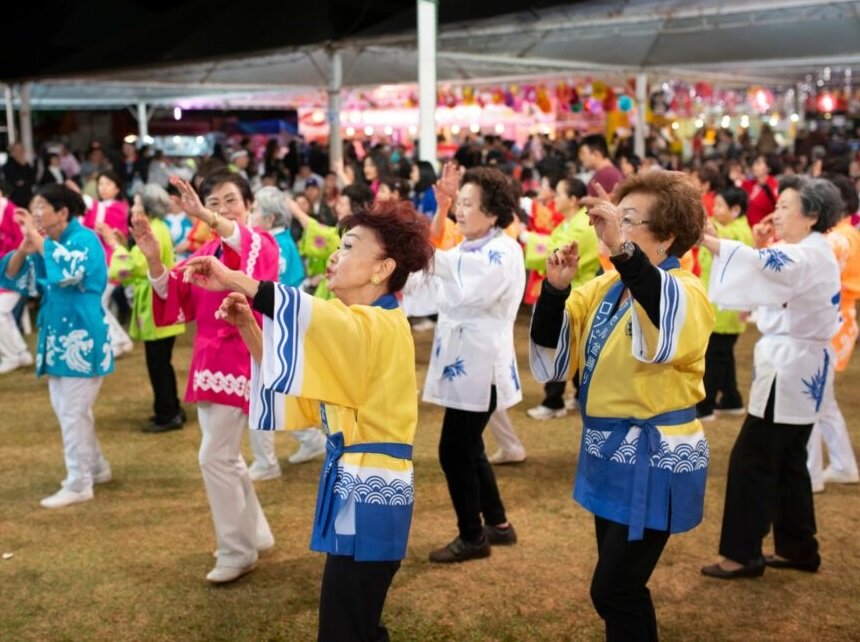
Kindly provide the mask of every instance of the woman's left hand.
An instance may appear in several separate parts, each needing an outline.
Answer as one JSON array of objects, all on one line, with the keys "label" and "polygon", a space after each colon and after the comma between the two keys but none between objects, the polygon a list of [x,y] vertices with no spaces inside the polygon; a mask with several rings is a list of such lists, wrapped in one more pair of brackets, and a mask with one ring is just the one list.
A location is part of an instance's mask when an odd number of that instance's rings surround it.
[{"label": "woman's left hand", "polygon": [[598,237],[611,252],[616,252],[625,241],[621,229],[621,215],[619,210],[611,201],[610,197],[601,185],[597,184],[596,188],[598,193],[597,197],[587,197],[582,199],[581,204],[586,205],[590,223],[594,228]]},{"label": "woman's left hand", "polygon": [[179,190],[181,197],[181,203],[186,214],[194,218],[203,218],[203,222],[207,223],[211,220],[211,216],[207,218],[203,213],[206,209],[203,205],[197,193],[191,184],[175,175],[172,175],[169,180],[171,184]]},{"label": "woman's left hand", "polygon": [[233,292],[224,299],[215,314],[216,318],[223,320],[227,323],[241,329],[251,324],[256,324],[256,320],[253,315],[251,308],[246,297],[242,293]]}]

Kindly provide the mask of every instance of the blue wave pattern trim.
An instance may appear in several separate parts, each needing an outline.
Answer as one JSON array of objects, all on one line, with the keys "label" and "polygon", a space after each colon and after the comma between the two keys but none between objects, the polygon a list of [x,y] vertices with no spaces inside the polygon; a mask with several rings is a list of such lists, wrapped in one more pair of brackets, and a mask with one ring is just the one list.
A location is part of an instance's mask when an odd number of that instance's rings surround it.
[{"label": "blue wave pattern trim", "polygon": [[825,348],[822,367],[809,379],[801,379],[805,388],[804,393],[815,402],[815,411],[819,412],[822,404],[825,390],[830,359],[828,351]]},{"label": "blue wave pattern trim", "polygon": [[334,489],[334,494],[344,500],[353,495],[357,503],[391,506],[408,506],[414,502],[414,487],[400,479],[395,479],[388,483],[382,477],[374,475],[365,479],[338,468]]},{"label": "blue wave pattern trim", "polygon": [[[676,474],[692,472],[708,468],[709,459],[709,447],[706,439],[700,439],[694,444],[680,444],[672,451],[667,442],[661,440],[659,450],[651,456],[649,464],[653,468],[658,468]],[[587,454],[605,460],[602,450],[608,438],[607,434],[602,431],[590,429],[586,429],[584,438]],[[636,448],[641,435],[631,442],[624,441],[610,457],[610,461],[621,464],[634,465],[636,461]]]},{"label": "blue wave pattern trim", "polygon": [[780,273],[787,264],[795,262],[784,252],[777,248],[758,249],[759,257],[764,259],[763,269]]},{"label": "blue wave pattern trim", "polygon": [[677,315],[681,297],[678,284],[674,277],[663,271],[662,276],[663,281],[662,286],[662,299],[664,307],[663,314],[661,319],[662,341],[661,345],[655,358],[655,362],[661,363],[666,361],[671,357],[673,345],[674,325]]},{"label": "blue wave pattern trim", "polygon": [[448,382],[452,381],[456,378],[467,375],[465,368],[463,359],[458,357],[454,362],[448,365],[444,366],[442,375]]}]

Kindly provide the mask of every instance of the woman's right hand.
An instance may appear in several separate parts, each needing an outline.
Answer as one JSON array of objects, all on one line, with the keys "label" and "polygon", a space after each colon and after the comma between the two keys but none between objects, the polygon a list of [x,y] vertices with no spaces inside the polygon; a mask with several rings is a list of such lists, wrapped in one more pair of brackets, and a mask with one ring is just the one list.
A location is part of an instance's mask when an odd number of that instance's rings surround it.
[{"label": "woman's right hand", "polygon": [[773,213],[762,219],[759,223],[755,224],[752,229],[755,248],[765,248],[772,244],[775,239],[775,228],[773,224]]},{"label": "woman's right hand", "polygon": [[161,264],[161,251],[159,243],[153,234],[149,220],[144,214],[134,214],[131,219],[132,225],[131,232],[137,246],[150,264],[157,262]]},{"label": "woman's right hand", "polygon": [[578,245],[575,241],[552,252],[547,259],[547,281],[555,288],[559,290],[565,290],[571,283],[577,272],[579,259],[578,249]]},{"label": "woman's right hand", "polygon": [[453,203],[459,189],[462,175],[460,168],[453,162],[447,162],[443,167],[441,178],[433,185],[433,190],[436,200],[438,209],[443,211],[447,214]]},{"label": "woman's right hand", "polygon": [[247,299],[242,293],[234,292],[225,297],[216,313],[216,318],[223,320],[227,323],[240,329],[256,322]]}]

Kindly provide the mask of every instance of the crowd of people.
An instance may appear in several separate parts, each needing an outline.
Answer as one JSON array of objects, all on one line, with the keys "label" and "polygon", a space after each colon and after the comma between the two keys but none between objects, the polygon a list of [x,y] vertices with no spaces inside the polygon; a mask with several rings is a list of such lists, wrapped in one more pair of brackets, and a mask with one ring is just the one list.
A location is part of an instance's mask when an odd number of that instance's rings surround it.
[{"label": "crowd of people", "polygon": [[[650,140],[650,157],[639,160],[622,140],[613,151],[601,134],[557,140],[534,136],[522,149],[499,138],[467,139],[440,173],[397,146],[346,144],[345,162],[332,168],[319,147],[289,168],[275,140],[260,157],[241,144],[224,159],[202,159],[193,175],[170,171],[162,156],[146,160],[128,143],[116,168],[96,145],[80,163],[64,149],[48,154],[41,176],[24,177],[20,147],[10,150],[0,217],[0,373],[31,366],[48,377],[50,400],[61,428],[67,477],[41,504],[48,509],[94,500],[93,487],[114,476],[99,443],[92,412],[102,383],[135,342],[143,342],[154,408],[144,432],[156,434],[182,429],[187,420],[172,362],[175,339],[194,325],[193,351],[184,402],[195,405],[202,438],[198,455],[217,541],[216,564],[205,577],[214,584],[231,582],[251,571],[275,540],[253,484],[282,476],[272,431],[287,428],[300,443],[292,464],[323,457],[311,548],[327,555],[320,597],[320,640],[387,640],[381,617],[387,592],[406,552],[415,494],[412,446],[419,419],[413,332],[434,331],[422,399],[444,408],[438,452],[457,524],[455,539],[429,553],[430,563],[458,563],[490,556],[493,547],[518,543],[492,467],[526,460],[512,409],[524,398],[513,330],[521,305],[531,306],[530,374],[546,387],[542,402],[526,411],[535,420],[556,421],[578,407],[583,423],[573,498],[594,515],[597,555],[590,596],[611,640],[657,640],[657,621],[647,584],[670,535],[691,530],[701,522],[710,456],[704,427],[719,414],[745,416],[730,459],[718,562],[701,568],[705,576],[723,579],[762,576],[766,567],[814,572],[820,567],[813,498],[828,483],[860,483],[845,421],[833,393],[834,373],[845,369],[859,335],[855,307],[860,291],[860,233],[857,226],[860,159],[844,150],[813,144],[808,156],[735,139],[727,132],[686,167],[673,167]],[[749,395],[738,390],[734,346],[750,321],[759,328]],[[22,337],[20,321],[38,305],[36,353]],[[482,433],[489,426],[500,449],[488,458]],[[248,425],[254,460],[248,467],[240,449]],[[761,540],[773,528],[776,551],[765,556]],[[110,308],[130,308],[128,330]]]}]

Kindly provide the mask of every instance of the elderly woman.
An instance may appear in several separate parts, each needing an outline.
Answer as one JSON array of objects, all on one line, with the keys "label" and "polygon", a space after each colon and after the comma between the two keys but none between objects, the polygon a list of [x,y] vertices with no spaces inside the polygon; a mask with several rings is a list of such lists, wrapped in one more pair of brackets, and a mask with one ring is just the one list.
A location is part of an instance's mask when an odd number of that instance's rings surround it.
[{"label": "elderly woman", "polygon": [[614,270],[570,290],[578,268],[578,248],[575,242],[553,252],[547,260],[547,277],[535,308],[531,331],[530,364],[538,381],[567,381],[577,370],[581,381],[579,396],[583,429],[573,498],[595,516],[598,561],[591,582],[591,600],[605,624],[607,640],[657,640],[656,618],[647,583],[671,534],[692,529],[701,522],[708,463],[708,446],[694,406],[704,396],[703,379],[707,341],[713,324],[713,312],[699,278],[680,268],[679,260],[700,238],[704,220],[699,194],[685,174],[660,171],[631,176],[615,188],[616,205],[597,198],[583,199],[598,237],[608,249]]},{"label": "elderly woman", "polygon": [[[193,283],[214,290],[234,291],[221,305],[220,316],[239,328],[255,362],[254,426],[267,430],[296,423],[297,413],[285,412],[275,394],[316,400],[328,438],[327,456],[319,486],[311,548],[327,554],[321,589],[318,639],[323,642],[389,639],[380,621],[386,594],[406,552],[414,497],[412,448],[417,422],[417,401],[413,344],[409,325],[394,295],[402,288],[409,273],[426,268],[433,254],[426,221],[409,202],[377,203],[370,212],[360,209],[340,221],[345,231],[340,249],[333,255],[326,274],[337,300],[326,301],[273,281],[260,281],[226,267],[209,256],[190,260],[186,273]],[[265,315],[262,333],[253,318],[246,297],[252,297],[252,307]]]},{"label": "elderly woman", "polygon": [[[823,234],[841,219],[842,205],[838,189],[825,179],[783,178],[772,223],[782,243],[759,251],[709,233],[702,242],[714,255],[709,292],[714,303],[729,309],[754,309],[761,338],[756,346],[748,413],[731,453],[719,550],[722,560],[701,570],[706,576],[728,579],[763,575],[766,566],[815,572],[820,565],[811,484],[807,466],[807,442],[833,381],[834,356],[830,341],[840,328],[840,273],[833,251]],[[762,556],[762,541],[773,526],[775,555]]]},{"label": "elderly woman", "polygon": [[112,372],[114,364],[101,297],[107,283],[107,273],[103,249],[98,236],[78,222],[86,207],[80,195],[64,185],[53,184],[41,188],[30,204],[34,213],[21,209],[16,210],[16,219],[23,229],[23,239],[19,247],[0,260],[0,286],[26,294],[36,287],[42,296],[38,320],[39,334],[36,357],[36,376],[48,375],[48,387],[51,404],[60,423],[67,475],[59,491],[41,501],[44,508],[56,508],[93,500],[93,484],[111,481],[111,469],[101,452],[94,425],[93,408],[104,376]]},{"label": "elderly woman", "polygon": [[[523,399],[514,348],[513,328],[525,284],[525,274],[522,251],[519,245],[503,231],[513,220],[517,205],[510,180],[495,168],[476,168],[464,172],[456,203],[456,218],[463,241],[448,251],[436,250],[432,283],[439,312],[423,396],[424,400],[445,407],[438,454],[458,521],[458,536],[448,544],[430,553],[430,561],[438,563],[460,562],[490,556],[492,544],[512,544],[516,542],[516,533],[508,521],[492,468],[487,458],[482,434],[495,410],[510,408]],[[436,197],[447,201],[439,206],[447,210],[451,196],[439,192]]]},{"label": "elderly woman", "polygon": [[[129,250],[124,247],[125,239],[109,227],[102,228],[102,241],[112,250],[108,270],[109,279],[124,286],[133,286],[134,290],[130,328],[131,339],[144,341],[147,369],[154,398],[154,415],[143,431],[149,433],[160,433],[182,428],[186,418],[178,398],[176,377],[172,364],[172,354],[176,336],[184,332],[184,325],[179,323],[163,327],[156,326],[153,311],[152,288],[148,278],[147,260],[140,248],[136,246]],[[167,192],[159,185],[152,183],[144,186],[135,197],[132,214],[147,217],[154,236],[159,246],[161,263],[170,269],[174,263],[174,252],[171,234],[164,220],[171,206]]]},{"label": "elderly woman", "polygon": [[[275,187],[264,187],[255,193],[254,220],[255,226],[272,234],[278,244],[280,253],[279,266],[279,283],[292,287],[300,287],[305,277],[304,266],[290,231],[291,216],[282,191]],[[255,458],[250,470],[251,479],[258,481],[281,477],[281,470],[275,455],[274,433],[267,431],[251,431],[251,442]],[[325,436],[316,428],[290,431],[300,444],[299,450],[291,455],[288,460],[295,464],[306,462],[325,453]]]},{"label": "elderly woman", "polygon": [[[224,296],[194,286],[183,279],[178,267],[170,271],[163,263],[160,246],[146,217],[137,215],[133,221],[135,240],[146,259],[153,288],[153,310],[156,324],[162,326],[196,319],[196,331],[185,401],[197,403],[199,422],[203,437],[200,446],[199,461],[213,518],[217,542],[217,563],[206,579],[213,583],[223,583],[235,580],[255,567],[258,560],[258,551],[273,547],[274,539],[258,501],[240,448],[242,436],[246,430],[249,405],[251,365],[249,353],[237,329],[215,316]],[[181,190],[184,210],[191,217],[204,221],[217,236],[195,252],[194,256],[206,256],[256,278],[277,278],[278,248],[270,234],[252,229],[247,225],[253,198],[248,182],[237,174],[222,171],[209,175],[200,187],[205,206],[190,184],[174,176],[170,181]]]}]

